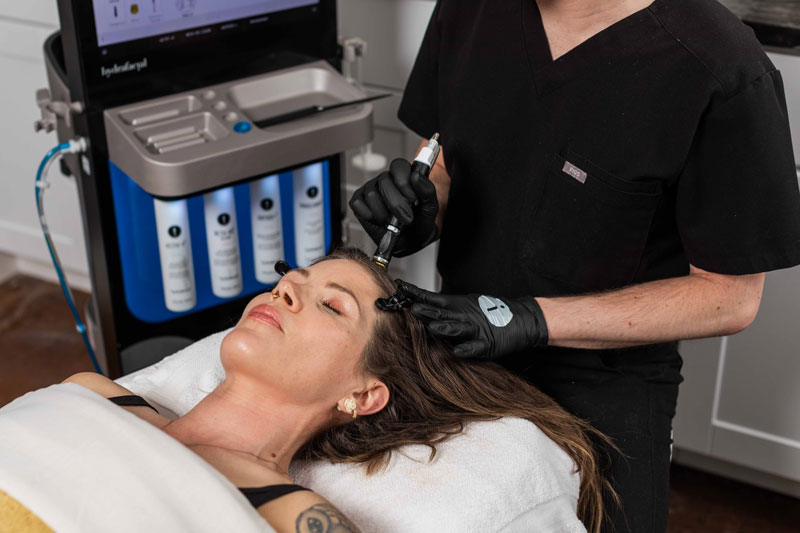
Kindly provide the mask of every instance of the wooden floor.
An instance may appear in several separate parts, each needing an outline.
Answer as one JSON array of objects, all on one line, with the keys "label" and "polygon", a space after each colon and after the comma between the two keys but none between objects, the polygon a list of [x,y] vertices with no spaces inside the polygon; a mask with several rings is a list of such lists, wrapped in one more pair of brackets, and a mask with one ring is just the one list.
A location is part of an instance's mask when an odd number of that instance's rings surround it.
[{"label": "wooden floor", "polygon": [[[22,276],[17,276],[0,285],[0,407],[28,391],[57,383],[76,372],[90,371],[92,367],[65,300],[58,286]],[[800,531],[800,500],[792,498],[673,464],[672,472],[669,533],[699,532],[730,533],[795,533]],[[76,292],[79,309],[83,311],[88,295]]]}]

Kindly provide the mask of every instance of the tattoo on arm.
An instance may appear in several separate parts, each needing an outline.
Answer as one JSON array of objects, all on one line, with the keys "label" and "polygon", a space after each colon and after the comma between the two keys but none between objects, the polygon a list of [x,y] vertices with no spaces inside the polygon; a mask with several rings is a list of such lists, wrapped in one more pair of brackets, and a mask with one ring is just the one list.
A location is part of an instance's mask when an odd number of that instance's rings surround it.
[{"label": "tattoo on arm", "polygon": [[343,514],[330,504],[317,504],[302,512],[298,517],[296,523],[296,533],[358,533],[358,530],[354,524],[346,518]]}]

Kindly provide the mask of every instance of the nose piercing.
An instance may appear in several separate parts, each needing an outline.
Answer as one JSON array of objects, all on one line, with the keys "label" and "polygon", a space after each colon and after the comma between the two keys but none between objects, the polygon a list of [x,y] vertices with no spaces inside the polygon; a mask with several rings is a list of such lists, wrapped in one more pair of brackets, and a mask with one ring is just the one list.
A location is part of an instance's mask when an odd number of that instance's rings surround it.
[{"label": "nose piercing", "polygon": [[286,261],[280,260],[275,263],[274,268],[275,272],[282,276],[283,276],[291,270],[290,266]]}]

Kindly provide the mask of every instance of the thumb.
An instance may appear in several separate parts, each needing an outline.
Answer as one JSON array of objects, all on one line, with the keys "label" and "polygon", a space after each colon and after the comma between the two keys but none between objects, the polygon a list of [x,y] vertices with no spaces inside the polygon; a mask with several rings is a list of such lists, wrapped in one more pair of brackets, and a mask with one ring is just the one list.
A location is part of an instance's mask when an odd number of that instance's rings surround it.
[{"label": "thumb", "polygon": [[484,340],[480,339],[476,339],[456,345],[453,349],[453,355],[459,358],[476,358],[485,356],[488,353],[489,347],[488,343]]},{"label": "thumb", "polygon": [[398,289],[416,303],[422,303],[437,307],[447,307],[447,297],[443,295],[425,290],[405,281],[398,279],[396,282]]}]

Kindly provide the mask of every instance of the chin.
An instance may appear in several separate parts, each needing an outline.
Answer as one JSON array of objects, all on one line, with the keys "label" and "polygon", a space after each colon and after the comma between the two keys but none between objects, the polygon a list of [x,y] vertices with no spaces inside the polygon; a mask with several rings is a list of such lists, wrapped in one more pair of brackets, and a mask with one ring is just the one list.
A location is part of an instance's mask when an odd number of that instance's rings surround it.
[{"label": "chin", "polygon": [[245,327],[239,324],[224,337],[220,349],[220,356],[223,367],[227,370],[230,368],[244,365],[249,366],[246,362],[260,360],[264,358],[266,354],[264,352],[265,345],[268,341],[255,330]]}]

